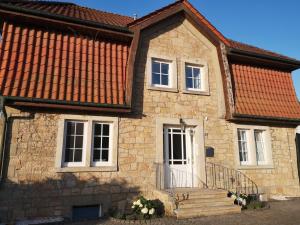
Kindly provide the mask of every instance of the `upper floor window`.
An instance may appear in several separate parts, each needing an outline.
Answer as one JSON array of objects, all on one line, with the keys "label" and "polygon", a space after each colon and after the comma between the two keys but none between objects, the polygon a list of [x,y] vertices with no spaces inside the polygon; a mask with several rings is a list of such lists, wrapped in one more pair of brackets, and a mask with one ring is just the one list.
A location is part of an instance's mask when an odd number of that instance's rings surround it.
[{"label": "upper floor window", "polygon": [[190,64],[186,64],[185,67],[186,86],[186,89],[189,90],[195,90],[197,91],[202,90],[201,73],[201,67],[197,66],[194,66]]},{"label": "upper floor window", "polygon": [[156,59],[152,58],[152,86],[159,87],[171,87],[171,78],[170,80],[171,72],[171,62],[166,60]]},{"label": "upper floor window", "polygon": [[208,71],[208,67],[206,62],[200,62],[200,60],[196,60],[193,62],[187,61],[183,61],[182,65],[183,71],[182,69],[183,79],[183,92],[186,93],[196,94],[209,95]]},{"label": "upper floor window", "polygon": [[237,127],[237,132],[238,152],[240,165],[256,166],[265,165],[272,165],[272,158],[271,145],[269,128],[265,127],[241,126]]}]

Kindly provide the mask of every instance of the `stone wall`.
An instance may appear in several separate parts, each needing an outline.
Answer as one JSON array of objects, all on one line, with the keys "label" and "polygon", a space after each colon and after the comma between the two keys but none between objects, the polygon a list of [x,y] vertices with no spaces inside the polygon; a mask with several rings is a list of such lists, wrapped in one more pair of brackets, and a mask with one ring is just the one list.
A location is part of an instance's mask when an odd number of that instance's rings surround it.
[{"label": "stone wall", "polygon": [[[133,98],[134,114],[129,116],[124,115],[119,117],[118,172],[92,172],[58,173],[54,168],[57,140],[57,123],[60,117],[60,113],[37,113],[31,114],[10,109],[11,115],[9,126],[9,152],[7,156],[6,179],[0,188],[0,219],[7,220],[51,216],[71,217],[71,206],[76,205],[88,205],[102,203],[106,211],[110,206],[117,206],[120,201],[132,199],[140,193],[153,197],[154,193],[156,177],[155,170],[156,152],[163,149],[156,149],[156,118],[172,118],[195,119],[203,124],[205,136],[205,146],[211,146],[215,148],[215,157],[208,160],[233,168],[236,168],[233,132],[233,124],[225,121],[224,116],[224,99],[221,80],[221,75],[216,48],[184,18],[178,16],[165,21],[142,32],[135,73]],[[152,54],[167,56],[178,59],[200,59],[207,62],[209,69],[209,95],[184,94],[182,90],[182,82],[183,77],[179,62],[178,67],[178,90],[171,92],[150,89],[147,80],[147,58]],[[270,193],[298,194],[298,179],[293,138],[293,129],[271,127],[274,163],[274,169],[264,170],[250,170],[244,171],[260,185],[265,186]],[[287,142],[287,133],[289,138]]]}]

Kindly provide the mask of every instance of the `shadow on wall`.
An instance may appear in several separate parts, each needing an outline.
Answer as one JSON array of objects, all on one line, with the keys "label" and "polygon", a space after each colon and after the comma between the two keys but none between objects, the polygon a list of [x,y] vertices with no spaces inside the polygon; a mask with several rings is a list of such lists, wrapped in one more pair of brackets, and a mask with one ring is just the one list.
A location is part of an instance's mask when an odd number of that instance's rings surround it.
[{"label": "shadow on wall", "polygon": [[121,211],[129,210],[129,203],[138,196],[140,192],[138,187],[129,186],[125,180],[119,180],[113,179],[108,182],[100,181],[104,178],[88,175],[80,174],[64,173],[58,175],[57,179],[50,178],[43,181],[31,181],[27,178],[25,182],[16,183],[9,180],[4,180],[0,187],[0,222],[11,222],[16,220],[31,219],[42,217],[63,217],[67,220],[72,219],[72,210],[74,206],[90,206],[101,205],[104,216],[108,213],[109,209],[117,209]]}]

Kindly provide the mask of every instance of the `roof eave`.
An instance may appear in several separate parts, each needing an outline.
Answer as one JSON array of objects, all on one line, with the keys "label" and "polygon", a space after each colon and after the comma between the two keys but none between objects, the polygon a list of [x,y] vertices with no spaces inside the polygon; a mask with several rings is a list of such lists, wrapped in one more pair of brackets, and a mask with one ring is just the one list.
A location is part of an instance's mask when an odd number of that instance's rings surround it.
[{"label": "roof eave", "polygon": [[232,118],[228,120],[233,121],[248,121],[250,122],[254,120],[255,121],[265,122],[274,123],[288,123],[298,125],[300,124],[300,118],[296,118],[280,117],[264,116],[254,115],[235,113],[233,113]]},{"label": "roof eave", "polygon": [[90,109],[92,112],[94,108],[95,111],[100,111],[101,108],[103,110],[101,111],[126,112],[124,111],[129,112],[131,111],[131,107],[125,104],[113,104],[101,103],[79,102],[71,101],[55,100],[49,99],[29,98],[23,97],[7,96],[3,96],[5,100],[6,104],[13,106],[13,105],[18,106],[26,106],[35,105],[35,107],[38,107],[44,105],[43,107],[45,107],[49,106],[49,108],[59,108],[66,107],[71,109],[73,107],[74,109],[78,108],[79,109],[81,108]]},{"label": "roof eave", "polygon": [[119,26],[113,25],[84,20],[79,19],[60,15],[43,12],[38,11],[15,6],[6,4],[4,3],[0,3],[0,9],[2,9],[11,12],[15,12],[22,13],[30,15],[38,16],[39,17],[46,17],[50,19],[55,19],[67,22],[73,23],[77,25],[78,24],[95,28],[105,29],[109,30],[123,33],[128,35],[132,35],[133,33],[126,27]]},{"label": "roof eave", "polygon": [[233,47],[228,47],[227,55],[238,56],[244,56],[249,57],[256,58],[264,60],[270,60],[275,62],[282,63],[287,65],[293,70],[299,69],[300,67],[300,61],[295,59],[296,60],[291,59],[287,59],[279,57],[271,56],[263,54],[253,53],[255,52],[244,51],[239,49],[231,48]]}]

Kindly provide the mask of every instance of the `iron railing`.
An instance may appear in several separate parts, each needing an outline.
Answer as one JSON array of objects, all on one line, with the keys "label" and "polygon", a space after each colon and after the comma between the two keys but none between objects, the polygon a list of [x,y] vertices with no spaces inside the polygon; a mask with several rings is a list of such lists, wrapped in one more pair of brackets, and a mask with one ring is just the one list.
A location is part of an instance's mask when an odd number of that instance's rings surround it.
[{"label": "iron railing", "polygon": [[208,188],[213,189],[221,189],[238,193],[256,195],[258,194],[258,188],[256,184],[247,176],[243,173],[237,170],[230,168],[217,164],[209,162],[206,162],[206,184]]},{"label": "iron railing", "polygon": [[[185,171],[181,171],[174,168],[170,169],[161,163],[155,163],[156,169],[156,188],[159,190],[164,190],[170,193],[172,197],[176,198],[175,188],[182,187],[188,187],[214,189],[220,189],[233,192],[247,194],[258,195],[258,188],[254,181],[251,180],[248,176],[241,172],[237,170],[217,164],[209,162],[206,162],[206,180],[204,181],[198,176]],[[193,184],[190,185],[189,181]]]}]

